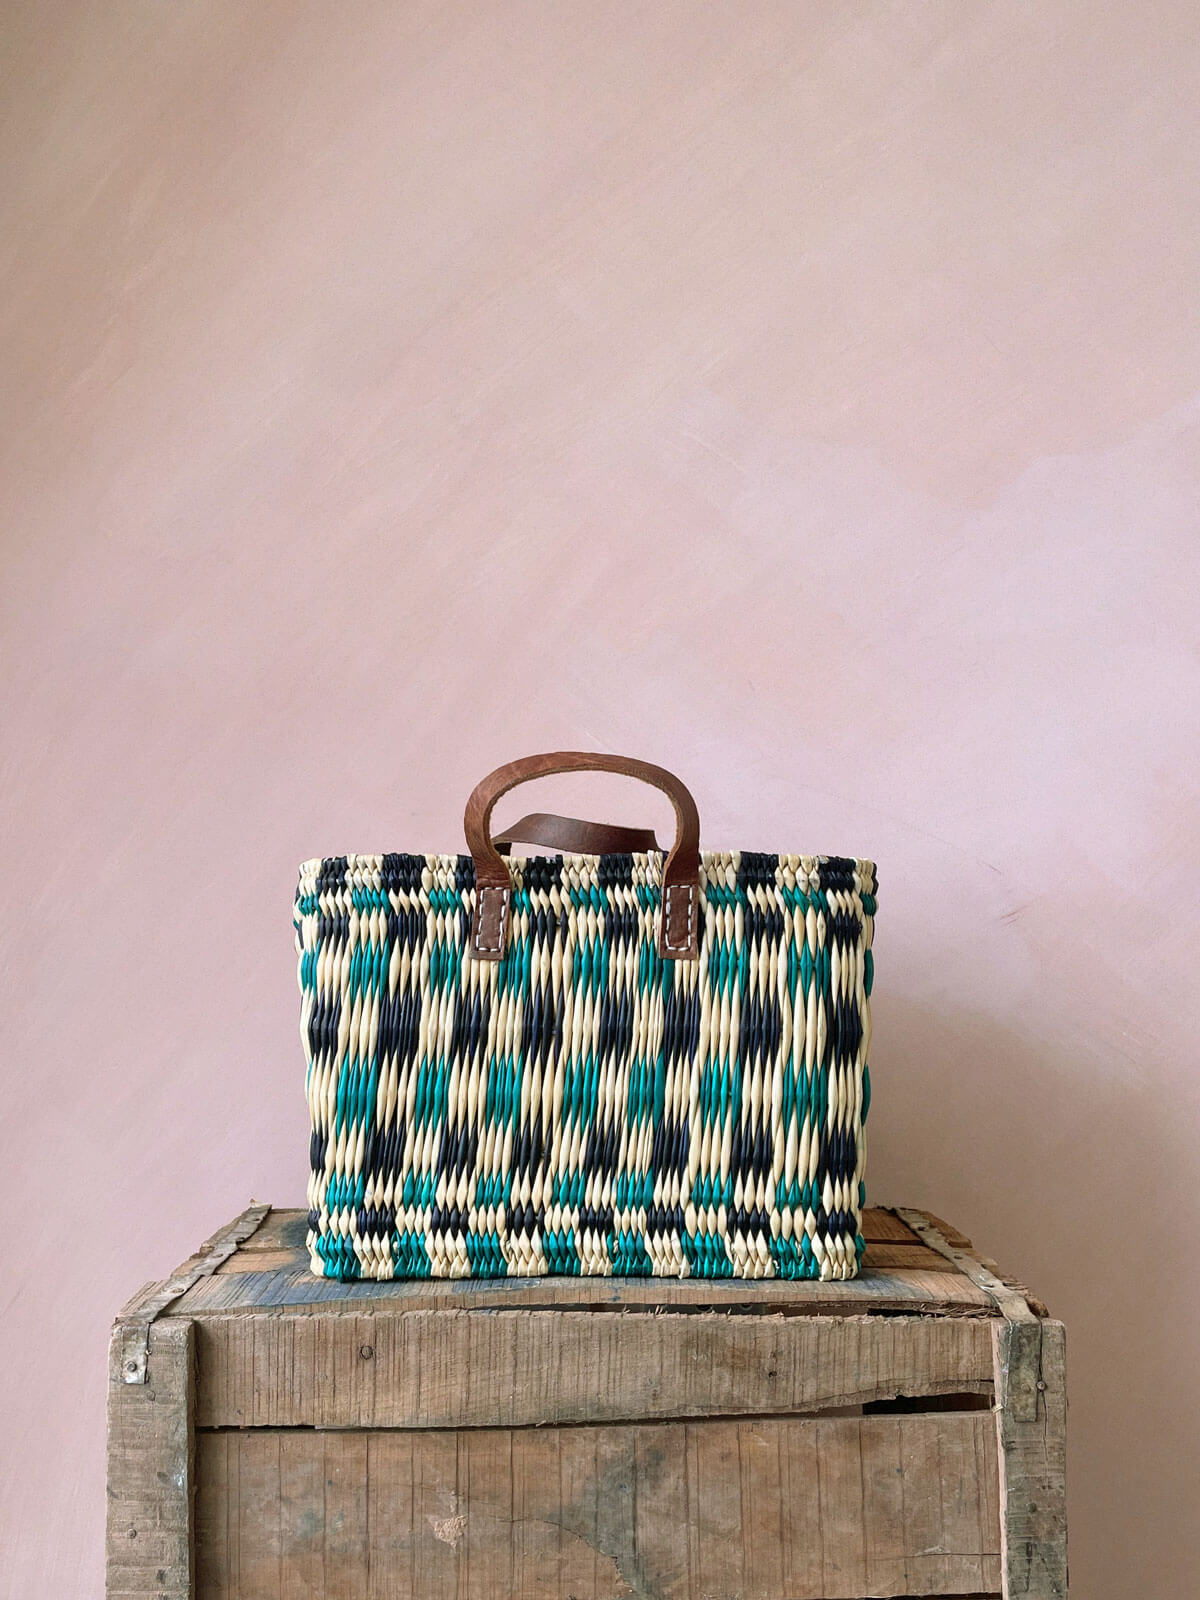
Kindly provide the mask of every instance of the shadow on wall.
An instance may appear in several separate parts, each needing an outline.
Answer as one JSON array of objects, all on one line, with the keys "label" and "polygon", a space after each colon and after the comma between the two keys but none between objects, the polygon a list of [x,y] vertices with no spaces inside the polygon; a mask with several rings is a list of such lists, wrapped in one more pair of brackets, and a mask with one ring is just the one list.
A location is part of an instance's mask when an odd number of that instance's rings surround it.
[{"label": "shadow on wall", "polygon": [[[1179,1573],[1179,1533],[1194,1523],[1194,1450],[1200,1418],[1200,1378],[1185,1349],[1187,1262],[1200,1231],[1200,1198],[1184,1214],[1163,1215],[1156,1203],[1161,1173],[1193,1163],[1195,1133],[1152,1089],[1156,1074],[1131,1065],[1119,1079],[1090,1060],[1082,1032],[1075,1048],[1001,1025],[984,1012],[914,1005],[893,992],[876,996],[868,1159],[868,1200],[928,1207],[964,1229],[982,1252],[1022,1278],[1068,1326],[1069,1449],[1072,1583],[1083,1596],[1124,1575],[1124,1592],[1173,1600]],[[946,1147],[940,1129],[975,1129],[970,1147]],[[1147,1566],[1147,1551],[1161,1551],[1162,1581]]]}]

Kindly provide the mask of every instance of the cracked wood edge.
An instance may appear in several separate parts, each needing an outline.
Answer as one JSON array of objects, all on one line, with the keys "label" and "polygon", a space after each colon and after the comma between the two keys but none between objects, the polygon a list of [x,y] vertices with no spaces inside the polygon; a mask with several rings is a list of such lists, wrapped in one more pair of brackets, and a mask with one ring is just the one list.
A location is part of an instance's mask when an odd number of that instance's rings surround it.
[{"label": "cracked wood edge", "polygon": [[1021,1292],[1003,1280],[970,1252],[952,1245],[926,1214],[911,1208],[895,1207],[893,1212],[912,1229],[924,1244],[946,1259],[990,1297],[1006,1321],[1021,1323],[1038,1322],[1038,1318]]},{"label": "cracked wood edge", "polygon": [[1068,1593],[1065,1463],[1066,1398],[1065,1375],[1065,1331],[1061,1322],[1036,1319],[1030,1322],[997,1321],[992,1329],[1002,1540],[1002,1593],[1005,1600],[1064,1600]]},{"label": "cracked wood edge", "polygon": [[110,1374],[112,1381],[128,1384],[146,1384],[148,1371],[149,1333],[152,1325],[178,1299],[204,1277],[209,1276],[259,1228],[271,1210],[268,1204],[251,1204],[245,1211],[209,1239],[165,1281],[147,1284],[120,1312],[113,1330],[112,1347],[114,1358]]},{"label": "cracked wood edge", "polygon": [[311,1312],[273,1314],[260,1318],[207,1316],[196,1322],[200,1362],[195,1418],[199,1427],[277,1427],[454,1429],[805,1413],[907,1395],[973,1393],[993,1395],[992,1318],[908,1317],[791,1318],[770,1316],[592,1314],[584,1311],[462,1311],[322,1316]]}]

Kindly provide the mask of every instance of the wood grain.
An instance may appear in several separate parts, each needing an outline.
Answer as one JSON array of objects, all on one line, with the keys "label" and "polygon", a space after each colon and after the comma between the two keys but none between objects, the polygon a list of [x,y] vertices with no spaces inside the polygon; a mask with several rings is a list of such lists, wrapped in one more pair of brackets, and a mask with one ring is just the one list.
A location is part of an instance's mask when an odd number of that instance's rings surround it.
[{"label": "wood grain", "polygon": [[[921,1208],[916,1212],[936,1229],[951,1246],[970,1252],[973,1248],[972,1242],[965,1234],[930,1211]],[[895,1215],[900,1221],[907,1217],[907,1208],[888,1208],[887,1214]]]},{"label": "wood grain", "polygon": [[525,1600],[693,1600],[715,1596],[754,1600],[839,1600],[843,1597],[982,1594],[998,1588],[1000,1543],[992,1418],[980,1412],[899,1417],[692,1422],[542,1430],[348,1433],[241,1431],[200,1434],[198,1461],[198,1596],[243,1600],[323,1594],[330,1600],[487,1599],[519,1595]]},{"label": "wood grain", "polygon": [[1003,1546],[1003,1600],[1062,1600],[1067,1594],[1067,1538],[1065,1460],[1066,1402],[1065,1375],[1065,1329],[1058,1321],[1003,1322],[993,1326],[997,1434]]},{"label": "wood grain", "polygon": [[108,1393],[108,1450],[106,1576],[108,1600],[151,1595],[160,1600],[191,1600],[193,1569],[192,1522],[193,1420],[193,1323],[168,1317],[150,1326],[146,1382],[128,1383],[124,1373],[125,1348],[120,1324],[114,1329],[110,1350]]},{"label": "wood grain", "polygon": [[590,1278],[533,1278],[477,1280],[424,1280],[345,1283],[313,1277],[306,1265],[214,1275],[200,1281],[175,1304],[174,1311],[198,1317],[240,1311],[257,1314],[273,1308],[317,1308],[325,1315],[358,1315],[370,1309],[397,1314],[420,1310],[564,1309],[586,1311],[671,1309],[703,1312],[724,1308],[737,1312],[759,1309],[794,1315],[854,1315],[868,1313],[994,1313],[994,1297],[942,1261],[942,1272],[899,1267],[865,1271],[853,1281],[824,1283],[771,1280],[709,1280]]},{"label": "wood grain", "polygon": [[674,1417],[796,1413],[879,1400],[901,1394],[990,1393],[993,1373],[989,1323],[983,1319],[903,1317],[789,1318],[776,1316],[591,1314],[585,1312],[503,1311],[336,1314],[285,1313],[259,1317],[211,1316],[196,1325],[200,1353],[197,1419],[201,1426],[425,1427],[514,1426]]}]

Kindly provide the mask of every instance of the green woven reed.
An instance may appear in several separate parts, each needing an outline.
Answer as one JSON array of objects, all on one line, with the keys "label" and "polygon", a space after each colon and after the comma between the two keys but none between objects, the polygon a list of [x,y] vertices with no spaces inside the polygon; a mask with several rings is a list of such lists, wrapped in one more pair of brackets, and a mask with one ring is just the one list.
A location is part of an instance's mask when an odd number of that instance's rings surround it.
[{"label": "green woven reed", "polygon": [[553,1274],[850,1278],[860,1259],[875,872],[869,861],[740,853],[702,856],[699,961],[663,961],[655,949],[662,855],[513,858],[512,929],[505,959],[486,963],[465,955],[475,892],[470,856],[358,856],[305,863],[295,906],[308,1098],[312,1122],[309,1245],[314,1272],[339,1279]]}]

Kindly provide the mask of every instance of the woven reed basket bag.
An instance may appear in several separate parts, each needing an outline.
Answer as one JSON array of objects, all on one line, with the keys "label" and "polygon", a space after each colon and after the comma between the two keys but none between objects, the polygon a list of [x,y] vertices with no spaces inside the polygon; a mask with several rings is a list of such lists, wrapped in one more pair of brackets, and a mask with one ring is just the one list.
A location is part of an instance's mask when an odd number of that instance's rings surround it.
[{"label": "woven reed basket bag", "polygon": [[[314,1273],[339,1280],[562,1274],[849,1279],[860,1261],[876,876],[873,863],[841,857],[700,852],[697,807],[682,781],[660,767],[626,758],[563,752],[515,761],[486,777],[467,802],[465,855],[357,854],[303,864],[294,911],[312,1132],[308,1241]],[[489,824],[496,800],[524,780],[583,769],[626,773],[662,790],[675,806],[677,836],[665,858],[651,832],[536,814],[493,838]],[[563,853],[505,859],[514,838]]]}]

